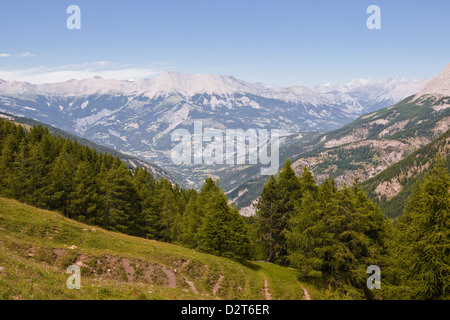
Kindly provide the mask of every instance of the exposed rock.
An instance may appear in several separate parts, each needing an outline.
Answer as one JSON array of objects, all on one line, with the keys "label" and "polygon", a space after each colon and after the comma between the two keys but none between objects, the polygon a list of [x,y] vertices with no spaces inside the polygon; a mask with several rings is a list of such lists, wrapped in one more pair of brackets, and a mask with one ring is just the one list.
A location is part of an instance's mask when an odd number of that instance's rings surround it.
[{"label": "exposed rock", "polygon": [[176,288],[177,287],[176,282],[176,277],[173,271],[164,267],[163,267],[162,271],[166,274],[168,283],[168,287],[172,288]]},{"label": "exposed rock", "polygon": [[433,109],[433,110],[437,111],[441,111],[446,109],[450,107],[450,104],[439,104],[441,105],[436,105],[432,107]]},{"label": "exposed rock", "polygon": [[375,191],[378,196],[378,197],[381,201],[382,196],[386,196],[387,199],[390,199],[395,196],[401,191],[402,187],[400,183],[397,178],[395,178],[390,181],[386,181],[378,185]]},{"label": "exposed rock", "polygon": [[450,127],[450,117],[445,117],[437,123],[435,127],[433,129],[435,136],[437,136],[446,132]]},{"label": "exposed rock", "polygon": [[440,74],[435,78],[429,81],[419,93],[415,97],[415,99],[425,95],[432,96],[450,96],[450,64],[448,64]]},{"label": "exposed rock", "polygon": [[403,120],[405,121],[400,121],[396,123],[393,124],[382,131],[378,136],[380,138],[385,138],[390,136],[404,129],[406,125],[411,121],[409,120]]},{"label": "exposed rock", "polygon": [[369,131],[370,130],[366,127],[361,126],[356,128],[351,132],[351,133],[341,138],[337,139],[333,139],[325,143],[325,148],[330,148],[340,146],[346,144],[363,140],[367,138]]}]

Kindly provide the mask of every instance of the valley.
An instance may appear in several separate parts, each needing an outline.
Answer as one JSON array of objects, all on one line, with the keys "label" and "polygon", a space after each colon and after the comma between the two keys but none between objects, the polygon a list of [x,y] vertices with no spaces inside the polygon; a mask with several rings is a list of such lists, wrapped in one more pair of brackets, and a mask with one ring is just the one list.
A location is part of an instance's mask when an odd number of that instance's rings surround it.
[{"label": "valley", "polygon": [[[292,87],[286,88],[272,87],[258,83],[251,83],[228,76],[198,74],[190,75],[167,71],[156,78],[134,82],[103,79],[99,77],[79,81],[73,80],[61,83],[34,85],[27,83],[0,81],[0,111],[18,116],[34,119],[107,147],[136,157],[159,166],[176,176],[181,185],[198,189],[206,177],[213,175],[221,180],[221,185],[227,192],[237,187],[232,176],[250,166],[193,165],[185,166],[174,165],[171,158],[171,150],[175,144],[171,141],[171,132],[177,129],[185,129],[194,134],[194,121],[201,121],[204,128],[212,128],[223,132],[227,129],[278,129],[285,140],[302,143],[303,136],[308,137],[311,131],[330,131],[350,122],[366,112],[389,106],[420,90],[428,80],[401,80],[391,79],[385,83],[371,80],[358,80],[342,86],[321,86],[313,90],[305,87]],[[251,174],[240,176],[239,183],[256,177]],[[293,157],[292,153],[282,155]]]},{"label": "valley", "polygon": [[[442,86],[450,87],[446,82],[450,73],[450,64],[436,79],[431,82],[437,89],[429,85],[423,91],[411,96],[396,104],[360,117],[339,129],[315,135],[313,139],[304,143],[300,140],[297,145],[304,149],[299,152],[289,152],[289,146],[284,146],[286,156],[291,159],[294,170],[299,175],[304,166],[310,168],[318,182],[333,176],[339,184],[350,184],[358,176],[360,183],[376,176],[414,152],[446,133],[450,128],[450,120],[449,95],[439,93]],[[268,178],[253,175],[251,179],[227,193],[230,199],[247,215],[255,214],[253,206]],[[448,148],[439,149],[444,159],[448,159]],[[394,216],[399,214],[389,213]],[[443,85],[441,79],[445,79]],[[374,195],[372,199],[376,201]]]},{"label": "valley", "polygon": [[[176,319],[261,317],[279,319],[306,315],[308,307],[318,318],[337,317],[341,306],[343,318],[351,314],[347,303],[330,301],[367,301],[370,311],[396,300],[410,300],[403,312],[423,305],[414,301],[433,300],[433,312],[439,301],[450,300],[450,44],[448,40],[450,1],[435,3],[382,1],[373,5],[357,1],[119,1],[106,6],[99,1],[79,0],[74,4],[17,0],[0,3],[0,23],[4,31],[0,53],[0,305],[4,314],[26,317],[22,313],[102,317],[141,314],[151,317]],[[64,309],[55,313],[54,305]]]},{"label": "valley", "polygon": [[[310,167],[319,182],[332,175],[339,184],[351,183],[356,176],[362,182],[375,176],[444,133],[449,127],[450,99],[445,97],[448,66],[441,75],[429,82],[423,81],[390,80],[384,83],[367,80],[357,80],[345,85],[316,86],[313,90],[299,87],[275,88],[218,75],[186,75],[178,73],[165,73],[155,79],[138,82],[107,80],[98,77],[81,81],[70,81],[59,84],[35,85],[5,82],[0,82],[0,110],[40,120],[72,134],[133,156],[132,167],[143,160],[159,166],[166,172],[153,168],[153,175],[167,177],[184,187],[199,189],[206,177],[217,179],[231,202],[237,206],[242,214],[248,216],[255,213],[253,206],[268,178],[260,175],[263,165],[246,163],[241,165],[219,164],[174,164],[170,153],[175,144],[170,137],[171,132],[180,129],[194,134],[194,121],[201,121],[203,128],[211,128],[224,132],[228,129],[248,130],[267,127],[281,129],[279,153],[281,162],[288,158],[292,160],[294,169],[298,174],[304,166]],[[20,89],[25,93],[18,96]]]},{"label": "valley", "polygon": [[[236,166],[180,165],[175,174],[136,157],[98,144],[56,127],[44,128],[40,121],[2,112],[2,152],[0,156],[1,189],[0,208],[0,273],[0,294],[3,299],[85,299],[278,300],[341,299],[347,295],[353,299],[405,298],[395,292],[404,284],[399,284],[378,294],[365,290],[356,274],[348,273],[339,255],[348,256],[361,272],[370,258],[397,268],[404,267],[396,263],[394,248],[401,240],[389,222],[389,218],[405,219],[414,214],[408,205],[417,181],[440,184],[426,173],[449,165],[450,97],[436,93],[428,86],[425,93],[409,96],[396,104],[361,116],[337,129],[329,131],[303,131],[280,137],[280,159],[290,159],[276,177],[261,176],[261,164]],[[335,231],[324,250],[332,250],[319,259],[301,244],[310,225],[314,228],[325,228],[313,236],[321,237]],[[67,266],[77,266],[83,275],[82,290],[66,290]],[[178,177],[192,181],[204,179],[200,191],[180,188]],[[352,252],[328,249],[337,245],[350,248],[368,245],[372,248]],[[340,271],[345,281],[328,269],[335,264]],[[350,217],[346,223],[339,223],[327,230],[325,226]],[[80,122],[87,128],[99,119]],[[180,122],[169,129],[185,129]],[[31,205],[60,211],[49,211],[36,208]],[[353,237],[367,240],[353,243]],[[270,242],[270,236],[275,231],[278,235]],[[420,297],[421,293],[412,292],[412,296]],[[314,215],[303,213],[316,210]],[[394,229],[403,228],[400,222]],[[343,216],[339,208],[346,208]],[[255,217],[256,206],[260,214]]]}]

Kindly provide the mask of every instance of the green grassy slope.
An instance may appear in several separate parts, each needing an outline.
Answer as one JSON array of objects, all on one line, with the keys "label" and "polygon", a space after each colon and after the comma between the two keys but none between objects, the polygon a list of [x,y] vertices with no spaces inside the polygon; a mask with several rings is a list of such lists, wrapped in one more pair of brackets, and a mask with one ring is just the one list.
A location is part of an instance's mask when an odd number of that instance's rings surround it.
[{"label": "green grassy slope", "polygon": [[[244,265],[231,260],[202,253],[175,245],[125,235],[108,231],[79,223],[64,217],[58,213],[34,208],[10,199],[0,198],[0,299],[259,299],[265,299],[267,289],[272,299],[303,299],[303,293],[297,280],[298,274],[296,270],[260,262],[250,262]],[[66,282],[70,275],[65,273],[68,267],[73,264],[81,266],[81,289],[67,289]],[[316,290],[311,284],[301,283],[308,289]],[[320,294],[312,297],[320,299]],[[264,286],[267,279],[268,287]]]}]

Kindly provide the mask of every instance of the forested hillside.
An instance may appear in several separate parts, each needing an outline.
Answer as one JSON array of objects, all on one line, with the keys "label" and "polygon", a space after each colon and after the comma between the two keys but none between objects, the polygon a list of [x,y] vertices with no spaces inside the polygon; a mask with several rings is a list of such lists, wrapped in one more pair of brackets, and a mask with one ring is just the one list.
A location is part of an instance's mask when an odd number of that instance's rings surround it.
[{"label": "forested hillside", "polygon": [[26,128],[36,126],[40,126],[47,127],[50,133],[55,136],[59,135],[63,138],[78,142],[81,145],[90,147],[100,153],[107,153],[118,157],[127,164],[128,168],[136,168],[137,166],[148,169],[155,178],[161,178],[163,177],[174,183],[178,182],[178,178],[181,182],[183,179],[177,174],[177,180],[170,174],[157,165],[148,162],[136,157],[122,153],[114,149],[95,143],[89,140],[75,135],[68,132],[33,119],[18,116],[1,112],[0,113],[0,118],[6,119],[22,125]]},{"label": "forested hillside", "polygon": [[235,208],[229,206],[225,195],[216,182],[211,179],[207,179],[201,191],[185,190],[163,178],[157,180],[145,169],[138,167],[132,172],[119,158],[106,153],[100,153],[75,141],[51,135],[48,129],[41,126],[33,127],[27,130],[6,120],[0,119],[0,195],[11,198],[42,208],[56,210],[75,220],[136,236],[170,242],[178,242],[213,254],[225,256],[240,260],[248,257],[250,253],[250,246],[245,223]]},{"label": "forested hillside", "polygon": [[[340,186],[344,183],[350,184],[357,175],[361,182],[372,178],[445,133],[450,127],[450,98],[439,96],[425,96],[417,98],[411,96],[394,105],[363,116],[339,129],[315,136],[303,145],[301,139],[297,144],[304,150],[293,158],[292,165],[297,174],[300,175],[303,167],[308,167],[313,173],[317,181],[321,182],[328,178],[333,177]],[[261,192],[268,177],[263,177],[245,182],[228,194],[242,212],[251,212],[252,204]],[[285,154],[289,154],[288,149]]]},{"label": "forested hillside", "polygon": [[427,145],[414,152],[404,159],[388,168],[374,177],[362,183],[362,188],[374,202],[380,207],[384,214],[390,217],[398,217],[402,212],[408,199],[411,195],[416,181],[421,180],[428,173],[432,172],[437,155],[440,155],[445,163],[447,168],[450,168],[450,129],[447,132]]},{"label": "forested hillside", "polygon": [[[344,185],[338,189],[335,179],[326,179],[318,186],[310,170],[305,166],[301,176],[297,177],[288,159],[277,179],[272,175],[265,186],[256,206],[257,217],[251,218],[256,230],[255,244],[259,249],[260,258],[297,268],[301,273],[301,279],[315,279],[327,284],[327,298],[370,299],[450,299],[450,227],[450,182],[448,170],[439,156],[432,170],[416,183],[412,197],[408,201],[403,216],[395,222],[384,216],[380,209],[366,195],[356,179],[351,186]],[[382,290],[369,290],[366,285],[367,269],[370,265],[378,266],[383,271]]]},{"label": "forested hillside", "polygon": [[[130,235],[179,244],[202,252],[224,257],[246,264],[248,259],[263,260],[297,270],[300,282],[313,283],[322,288],[320,296],[329,299],[449,299],[450,202],[448,169],[441,158],[437,157],[432,170],[416,183],[403,215],[395,222],[386,217],[364,192],[356,178],[351,186],[345,184],[339,187],[333,178],[326,179],[318,185],[308,167],[304,167],[301,176],[297,176],[288,159],[277,177],[270,176],[256,205],[256,217],[243,218],[234,206],[230,206],[226,196],[216,181],[208,178],[199,192],[180,188],[163,178],[156,180],[146,169],[138,168],[131,170],[117,157],[97,152],[74,141],[51,135],[48,129],[39,126],[26,129],[9,121],[0,120],[0,195],[42,208],[55,210],[72,219]],[[383,269],[383,285],[381,290],[371,290],[366,287],[367,269],[371,264]],[[8,204],[1,210],[12,210]]]}]

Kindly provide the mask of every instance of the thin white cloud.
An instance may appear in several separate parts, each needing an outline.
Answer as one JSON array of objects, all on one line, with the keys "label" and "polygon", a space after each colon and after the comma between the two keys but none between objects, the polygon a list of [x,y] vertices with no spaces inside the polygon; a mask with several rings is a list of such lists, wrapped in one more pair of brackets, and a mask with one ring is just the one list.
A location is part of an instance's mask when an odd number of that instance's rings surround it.
[{"label": "thin white cloud", "polygon": [[0,58],[9,57],[35,57],[35,55],[33,53],[29,52],[23,52],[19,54],[2,53],[0,53]]},{"label": "thin white cloud", "polygon": [[19,57],[34,57],[34,54],[33,54],[29,52],[24,52],[20,54]]},{"label": "thin white cloud", "polygon": [[148,67],[140,68],[121,65],[106,61],[99,61],[97,62],[67,65],[56,67],[50,67],[42,66],[34,68],[10,70],[0,70],[0,79],[11,81],[21,81],[35,84],[44,83],[50,83],[61,82],[73,79],[81,80],[98,76],[108,79],[127,80],[138,80],[146,78],[150,78],[162,72],[162,70]]}]

